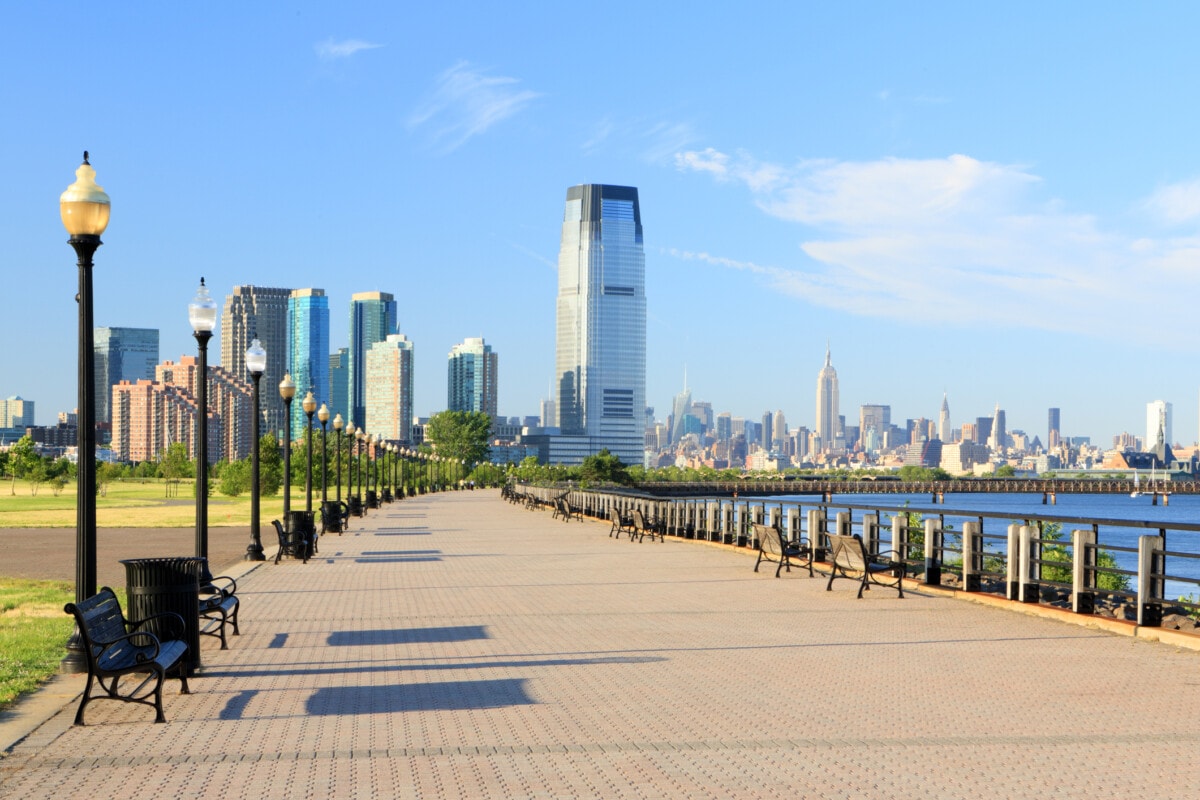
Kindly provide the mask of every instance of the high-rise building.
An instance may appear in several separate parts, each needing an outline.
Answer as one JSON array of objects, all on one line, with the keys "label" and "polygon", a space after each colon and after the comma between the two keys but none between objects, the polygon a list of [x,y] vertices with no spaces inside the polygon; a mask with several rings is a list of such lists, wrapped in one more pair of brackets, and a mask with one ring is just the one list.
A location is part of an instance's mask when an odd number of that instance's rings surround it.
[{"label": "high-rise building", "polygon": [[[292,429],[294,433],[305,430],[307,421],[301,402],[308,391],[312,391],[317,407],[330,402],[329,387],[329,316],[328,299],[323,289],[304,288],[293,290],[289,299],[288,316],[288,369],[297,387],[297,399],[292,405]],[[320,425],[314,414],[313,425]]]},{"label": "high-rise building", "polygon": [[367,432],[394,442],[412,442],[411,428],[413,415],[413,344],[404,334],[390,334],[383,340],[372,344],[366,354],[365,387],[366,391],[364,424]]},{"label": "high-rise building", "polygon": [[346,422],[353,421],[358,428],[365,424],[367,407],[366,376],[366,354],[373,343],[385,341],[387,337],[397,333],[397,306],[392,294],[375,291],[353,294],[351,299],[348,370],[349,374],[348,390],[349,415]]},{"label": "high-rise building", "polygon": [[645,404],[646,334],[645,265],[639,200],[637,188],[607,185],[577,185],[567,190],[559,256],[556,347],[557,408],[562,435],[577,441],[561,443],[562,460],[570,464],[605,447],[627,464],[642,464],[644,459],[643,419]]},{"label": "high-rise building", "polygon": [[267,355],[266,368],[260,381],[261,402],[260,407],[263,417],[262,434],[272,430],[282,439],[284,431],[284,405],[278,399],[278,385],[288,371],[288,306],[291,294],[291,289],[238,285],[226,298],[220,325],[221,366],[237,380],[249,381],[245,360],[245,353],[255,338],[259,339]]},{"label": "high-rise building", "polygon": [[557,427],[557,418],[555,406],[555,401],[551,399],[542,399],[540,406],[540,426],[543,428],[553,428]]},{"label": "high-rise building", "polygon": [[329,387],[328,391],[331,419],[341,414],[344,422],[348,421],[350,416],[348,397],[349,375],[348,363],[349,359],[349,348],[344,347],[329,355]]},{"label": "high-rise building", "polygon": [[995,409],[988,441],[988,445],[996,452],[1002,452],[1007,446],[1007,434],[1005,418],[1005,412],[1001,409],[997,403]]},{"label": "high-rise building", "polygon": [[1047,446],[1050,450],[1056,447],[1061,443],[1060,415],[1060,408],[1049,408],[1048,413],[1048,431]]},{"label": "high-rise building", "polygon": [[946,392],[944,392],[943,401],[939,415],[938,426],[938,437],[942,442],[947,443],[951,442],[952,438],[952,429],[950,415],[950,411]]},{"label": "high-rise building", "polygon": [[482,412],[493,417],[497,416],[498,364],[498,354],[481,338],[466,338],[462,343],[453,346],[448,357],[447,406],[449,411]]},{"label": "high-rise building", "polygon": [[1148,451],[1154,448],[1161,432],[1163,442],[1169,446],[1172,442],[1173,433],[1172,428],[1173,405],[1167,401],[1157,400],[1147,404],[1146,425],[1146,437],[1144,441],[1144,447]]},{"label": "high-rise building", "polygon": [[672,405],[670,440],[671,445],[677,442],[683,437],[683,419],[691,412],[691,392],[686,386],[686,381],[682,391],[674,397]]},{"label": "high-rise building", "polygon": [[772,419],[772,424],[770,440],[771,449],[779,451],[783,449],[784,442],[787,436],[787,426],[784,412],[780,409],[775,412]]},{"label": "high-rise building", "polygon": [[716,439],[722,442],[726,442],[732,437],[732,417],[730,412],[722,412],[716,416],[715,422],[716,434]]},{"label": "high-rise building", "polygon": [[884,446],[884,437],[891,424],[890,416],[891,410],[890,405],[872,404],[860,405],[859,436],[859,445],[867,452],[876,452]]},{"label": "high-rise building", "polygon": [[95,399],[96,423],[111,423],[111,407],[112,387],[123,380],[132,382],[153,379],[154,369],[159,360],[159,331],[155,329],[112,327],[96,327],[94,331],[95,387]]},{"label": "high-rise building", "polygon": [[820,439],[822,450],[827,451],[832,450],[840,433],[839,418],[839,407],[838,380],[836,370],[832,367],[830,349],[827,344],[825,363],[817,377],[816,406],[817,414],[815,432]]},{"label": "high-rise building", "polygon": [[0,435],[0,442],[16,441],[24,435],[26,427],[35,426],[35,406],[34,401],[25,400],[15,395],[0,401]]}]

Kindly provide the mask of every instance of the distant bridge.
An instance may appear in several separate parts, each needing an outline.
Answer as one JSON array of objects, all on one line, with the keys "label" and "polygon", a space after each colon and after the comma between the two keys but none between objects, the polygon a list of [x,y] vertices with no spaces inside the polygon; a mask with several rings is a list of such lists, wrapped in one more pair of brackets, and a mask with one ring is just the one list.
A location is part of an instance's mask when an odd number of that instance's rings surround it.
[{"label": "distant bridge", "polygon": [[[705,496],[728,496],[753,497],[787,495],[819,495],[828,498],[842,494],[929,494],[936,502],[946,494],[963,493],[1016,493],[1043,494],[1043,502],[1053,502],[1057,494],[1130,494],[1135,491],[1134,481],[1127,479],[1057,479],[1002,478],[907,481],[886,478],[850,479],[829,479],[802,476],[787,480],[760,480],[705,482],[645,482],[635,485],[639,490],[662,497]],[[1152,498],[1155,503],[1161,497],[1165,504],[1170,494],[1200,494],[1200,481],[1190,480],[1166,481],[1142,481],[1136,490]]]}]

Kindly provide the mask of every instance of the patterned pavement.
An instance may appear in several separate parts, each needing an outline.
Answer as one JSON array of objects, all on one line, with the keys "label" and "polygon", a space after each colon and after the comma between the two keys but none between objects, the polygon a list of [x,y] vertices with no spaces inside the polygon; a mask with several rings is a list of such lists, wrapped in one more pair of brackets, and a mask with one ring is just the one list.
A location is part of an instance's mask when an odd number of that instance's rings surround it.
[{"label": "patterned pavement", "polygon": [[349,533],[325,538],[314,561],[260,565],[240,579],[242,633],[226,652],[206,640],[201,671],[187,697],[168,684],[165,725],[154,725],[146,707],[100,702],[89,705],[87,728],[72,728],[73,699],[0,759],[0,797],[277,798],[457,797],[749,798],[1186,797],[1200,794],[1200,652],[915,591],[904,598],[878,587],[859,602],[849,581],[827,592],[822,578],[752,572],[753,556],[730,548],[676,540],[636,543],[608,538],[608,522],[561,522],[502,502],[493,490],[410,498],[352,521]]}]

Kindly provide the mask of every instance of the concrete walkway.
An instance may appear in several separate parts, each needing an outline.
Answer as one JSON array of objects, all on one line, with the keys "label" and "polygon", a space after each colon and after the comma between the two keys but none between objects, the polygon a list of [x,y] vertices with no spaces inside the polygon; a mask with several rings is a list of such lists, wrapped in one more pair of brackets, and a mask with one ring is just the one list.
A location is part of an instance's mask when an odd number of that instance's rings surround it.
[{"label": "concrete walkway", "polygon": [[243,633],[226,652],[205,643],[204,670],[185,697],[168,688],[165,725],[154,725],[146,707],[92,703],[86,728],[72,728],[73,701],[0,759],[0,797],[117,797],[157,798],[566,797],[758,798],[1189,797],[1200,795],[1200,653],[943,597],[874,590],[859,602],[849,581],[826,593],[823,579],[752,572],[753,557],[727,548],[675,540],[639,544],[609,539],[607,522],[562,522],[503,503],[492,490],[407,499],[354,521],[348,534],[325,538],[316,561],[260,565],[241,580]]}]

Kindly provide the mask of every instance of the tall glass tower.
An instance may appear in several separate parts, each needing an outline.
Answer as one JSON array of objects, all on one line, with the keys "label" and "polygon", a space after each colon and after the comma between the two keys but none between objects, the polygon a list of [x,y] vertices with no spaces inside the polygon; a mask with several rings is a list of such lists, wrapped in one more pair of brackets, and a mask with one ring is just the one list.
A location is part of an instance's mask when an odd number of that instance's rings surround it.
[{"label": "tall glass tower", "polygon": [[[244,357],[254,338],[259,339],[267,353],[267,365],[261,381],[262,390],[273,394],[265,394],[261,407],[264,424],[263,433],[275,431],[282,441],[284,430],[284,411],[282,403],[267,399],[273,395],[277,401],[278,396],[276,388],[288,370],[288,311],[291,289],[238,284],[226,298],[220,325],[221,365],[239,380],[249,380]],[[298,433],[300,429],[293,428],[293,433]]]},{"label": "tall glass tower", "polygon": [[[318,406],[332,402],[329,393],[329,316],[328,299],[323,289],[306,288],[292,290],[288,306],[288,368],[297,387],[298,396],[302,399],[307,391],[311,390]],[[292,402],[292,432],[302,436],[307,422],[301,402]]]},{"label": "tall glass tower", "polygon": [[397,305],[392,294],[377,291],[353,294],[351,299],[348,370],[349,374],[348,397],[350,415],[346,422],[353,421],[357,427],[365,426],[367,404],[366,355],[372,344],[383,341],[390,335],[397,333]]},{"label": "tall glass tower", "polygon": [[112,387],[123,380],[135,383],[139,380],[152,380],[159,360],[159,330],[153,329],[114,327],[98,327],[94,330],[96,422],[111,423]]},{"label": "tall glass tower", "polygon": [[449,411],[482,412],[493,417],[497,416],[498,356],[482,338],[469,338],[451,348],[448,358],[448,378],[447,407]]},{"label": "tall glass tower", "polygon": [[563,436],[590,437],[586,447],[594,453],[605,447],[627,464],[642,464],[644,448],[646,342],[645,259],[638,193],[635,187],[604,185],[581,185],[568,188],[561,238],[557,306],[556,371],[559,426]]}]

